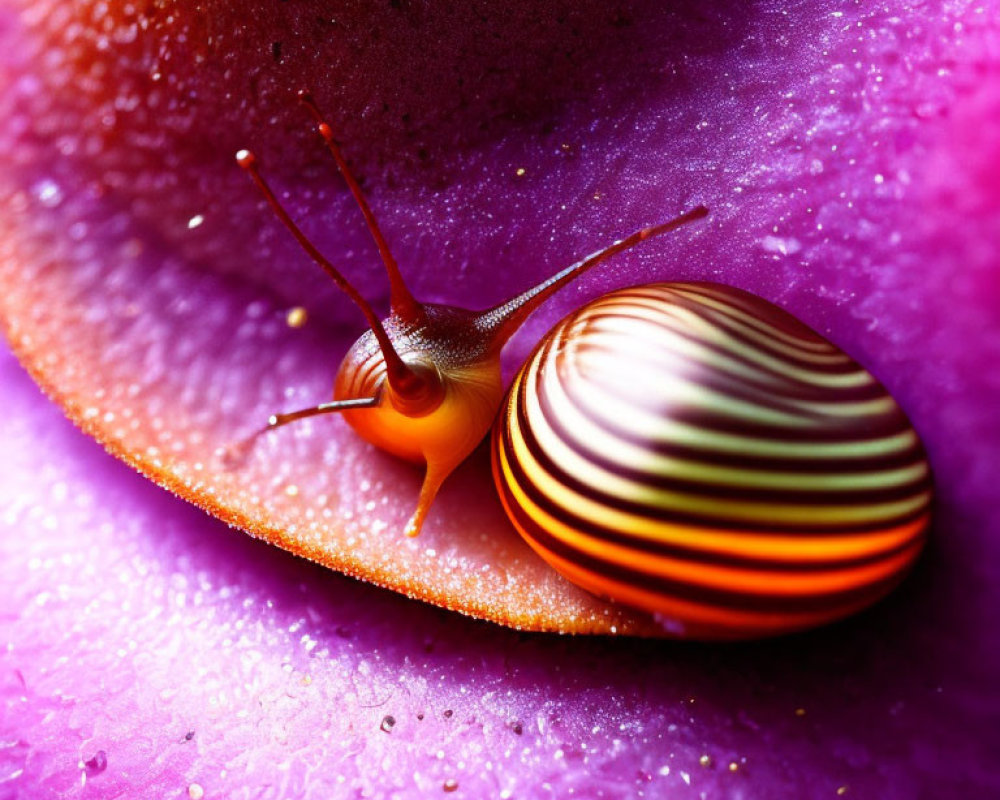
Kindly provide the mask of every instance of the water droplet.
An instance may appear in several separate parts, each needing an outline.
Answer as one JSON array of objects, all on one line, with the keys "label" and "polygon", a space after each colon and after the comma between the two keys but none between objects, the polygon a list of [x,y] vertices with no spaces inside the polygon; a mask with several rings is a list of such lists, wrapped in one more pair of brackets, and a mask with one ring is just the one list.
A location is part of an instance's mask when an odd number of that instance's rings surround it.
[{"label": "water droplet", "polygon": [[785,255],[792,255],[799,252],[802,247],[801,243],[793,237],[781,237],[769,235],[760,240],[761,246],[765,251]]},{"label": "water droplet", "polygon": [[61,204],[63,197],[63,193],[61,187],[54,181],[50,179],[45,179],[38,182],[33,189],[33,193],[41,204],[48,208],[54,208]]}]

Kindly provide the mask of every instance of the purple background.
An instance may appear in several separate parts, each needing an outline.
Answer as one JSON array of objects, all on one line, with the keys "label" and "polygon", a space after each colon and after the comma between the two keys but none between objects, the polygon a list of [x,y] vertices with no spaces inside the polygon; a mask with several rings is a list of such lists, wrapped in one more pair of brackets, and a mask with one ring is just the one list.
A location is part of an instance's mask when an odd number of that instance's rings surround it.
[{"label": "purple background", "polygon": [[[778,301],[870,366],[899,398],[926,440],[937,477],[939,518],[927,553],[902,589],[865,615],[824,630],[773,642],[723,647],[609,638],[565,638],[512,632],[357,583],[230,530],[133,473],[65,422],[7,354],[0,363],[4,463],[0,488],[0,579],[7,595],[0,612],[0,797],[184,796],[195,781],[212,797],[432,797],[456,780],[455,796],[566,797],[837,797],[988,797],[998,792],[997,510],[1000,194],[1000,41],[995,4],[766,4],[735,11],[711,2],[664,11],[638,4],[535,27],[517,6],[497,45],[470,18],[430,25],[415,6],[371,21],[372,40],[314,63],[302,44],[320,23],[261,15],[244,29],[220,14],[196,21],[233,40],[230,60],[177,68],[157,113],[129,115],[113,98],[157,93],[127,70],[148,75],[151,53],[187,52],[174,34],[146,53],[143,36],[118,36],[109,68],[97,41],[39,10],[19,22],[5,10],[0,192],[7,218],[0,267],[8,336],[22,353],[41,335],[54,344],[33,368],[82,392],[89,364],[68,368],[74,338],[87,339],[150,274],[142,303],[173,296],[112,354],[155,395],[161,371],[181,406],[199,408],[222,383],[248,417],[328,390],[331,366],[357,330],[353,316],[270,225],[228,160],[236,146],[253,143],[300,212],[318,220],[319,242],[377,280],[370,250],[324,160],[310,151],[280,85],[342,69],[345,140],[366,142],[357,164],[420,297],[486,304],[667,208],[706,202],[714,214],[702,231],[637,252],[560,300],[511,348],[511,365],[560,310],[611,285],[649,277],[724,279]],[[480,459],[461,476],[420,548],[443,547],[472,564],[491,555],[450,535],[478,521],[463,493],[489,484]],[[337,481],[357,487],[362,474],[386,477],[384,523],[406,518],[413,477],[359,449]],[[239,316],[255,301],[266,318],[303,297],[344,324],[323,322],[305,343]],[[164,342],[192,343],[198,318],[208,327],[248,324],[244,362],[227,347],[186,359]],[[146,241],[134,270],[101,273],[111,242]],[[475,87],[456,88],[455,77],[482,60],[498,66]],[[67,298],[18,306],[47,281],[67,287]],[[259,94],[233,110],[225,92],[243,90],[249,73]],[[342,457],[355,444],[332,425],[328,436]],[[384,500],[376,492],[342,498],[346,509]],[[441,35],[424,48],[403,46],[428,28]],[[309,458],[314,435],[305,433],[292,455]],[[407,80],[432,68],[429,94]],[[92,81],[58,81],[86,64]],[[280,454],[270,469],[296,469],[295,458]],[[197,212],[207,221],[192,233],[184,222]],[[271,46],[275,30],[284,30],[280,59]],[[345,11],[348,29],[367,12]],[[169,101],[202,90],[186,107]],[[50,256],[74,268],[53,273]]]}]

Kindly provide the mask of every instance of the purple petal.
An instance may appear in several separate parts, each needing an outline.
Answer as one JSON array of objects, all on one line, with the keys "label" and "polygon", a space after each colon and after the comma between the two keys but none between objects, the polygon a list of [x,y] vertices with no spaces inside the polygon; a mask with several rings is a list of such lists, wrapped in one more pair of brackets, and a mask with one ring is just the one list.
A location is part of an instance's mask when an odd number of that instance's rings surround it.
[{"label": "purple petal", "polygon": [[[609,40],[641,44],[604,53],[577,87],[567,62],[546,62],[555,87],[493,133],[432,152],[439,163],[393,185],[378,164],[408,132],[384,122],[364,164],[385,222],[422,297],[488,303],[615,235],[698,199],[713,207],[713,225],[700,233],[640,251],[547,310],[547,322],[584,296],[631,279],[715,277],[775,299],[863,361],[895,392],[926,440],[937,475],[939,518],[928,554],[898,593],[858,619],[787,640],[733,647],[524,635],[465,619],[343,578],[224,528],[130,472],[58,418],[8,356],[0,364],[4,451],[0,577],[9,594],[0,621],[7,646],[0,661],[0,792],[22,797],[177,795],[198,783],[209,797],[428,796],[456,785],[456,796],[586,796],[837,797],[972,797],[1000,792],[994,757],[998,703],[996,452],[1000,199],[1000,82],[996,81],[997,8],[965,5],[847,9],[831,4],[727,11],[703,4],[677,13],[638,13]],[[149,171],[111,195],[137,214],[109,214],[106,194],[75,218],[72,170],[36,159],[58,134],[29,128],[38,65],[18,59],[31,43],[6,49],[2,145],[5,226],[0,272],[10,275],[14,257],[45,242],[80,265],[95,261],[112,235],[126,244],[136,229],[161,243],[159,264],[210,264],[195,306],[208,326],[215,306],[245,308],[255,280],[272,311],[305,296],[342,310],[305,264],[289,286],[276,266],[297,258],[239,183],[203,151],[208,122],[185,153],[169,148],[168,180]],[[318,364],[309,356],[351,338],[356,329],[345,321],[296,344],[277,332],[266,353],[293,352],[244,410],[263,411],[285,390],[322,395],[340,349]],[[335,252],[365,245],[339,189],[295,201],[330,231],[317,237]],[[12,342],[22,350],[48,311],[43,304],[7,323]],[[426,144],[427,130],[455,132],[412,98],[419,125],[402,165]],[[286,101],[264,91],[252,128],[277,148],[267,118]],[[297,181],[290,168],[277,172],[295,192],[333,185],[325,171]],[[73,241],[73,222],[106,225],[93,245]],[[149,351],[181,371],[186,363],[154,340]],[[489,101],[509,109],[516,93],[489,86]],[[104,750],[108,769],[89,775],[86,763]],[[538,320],[515,347],[522,353],[545,324]],[[190,234],[182,223],[203,211],[207,223]],[[17,23],[3,22],[6,42],[19,42]],[[233,362],[261,354],[251,341]],[[474,465],[462,488],[483,484]],[[43,264],[16,265],[43,280]],[[241,398],[256,375],[234,380]],[[66,158],[78,169],[86,149]]]}]

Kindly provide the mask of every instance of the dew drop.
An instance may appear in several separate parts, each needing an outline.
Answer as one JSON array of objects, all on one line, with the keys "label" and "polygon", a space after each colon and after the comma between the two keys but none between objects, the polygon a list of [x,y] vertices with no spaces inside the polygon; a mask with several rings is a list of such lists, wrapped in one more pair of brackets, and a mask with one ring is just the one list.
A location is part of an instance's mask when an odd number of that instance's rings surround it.
[{"label": "dew drop", "polygon": [[760,244],[765,251],[785,255],[792,255],[799,252],[802,248],[801,244],[796,238],[792,237],[785,238],[776,236],[769,235],[760,240]]},{"label": "dew drop", "polygon": [[33,191],[36,197],[41,204],[48,208],[54,208],[61,204],[63,197],[63,192],[60,186],[54,181],[50,179],[45,179],[40,181],[34,186]]}]

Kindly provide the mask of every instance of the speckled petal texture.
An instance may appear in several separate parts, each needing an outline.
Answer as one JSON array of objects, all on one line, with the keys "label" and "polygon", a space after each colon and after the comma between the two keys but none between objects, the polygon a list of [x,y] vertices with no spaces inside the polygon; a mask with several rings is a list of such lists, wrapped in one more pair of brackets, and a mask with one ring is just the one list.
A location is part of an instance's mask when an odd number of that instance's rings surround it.
[{"label": "speckled petal texture", "polygon": [[[15,2],[0,2],[0,314],[12,349],[86,430],[176,488],[276,541],[418,596],[501,621],[581,619],[580,630],[640,629],[649,622],[597,604],[550,575],[505,526],[482,451],[451,480],[417,543],[394,539],[415,498],[419,475],[358,443],[338,420],[322,420],[268,437],[239,474],[217,469],[211,453],[273,412],[326,399],[337,360],[361,328],[357,315],[289,244],[231,161],[235,148],[252,145],[308,230],[382,304],[386,285],[353,208],[293,100],[303,80],[330,111],[418,296],[484,307],[610,239],[702,201],[713,210],[709,223],[629,254],[554,302],[510,347],[510,370],[542,330],[570,306],[611,286],[651,279],[715,279],[745,287],[781,304],[864,363],[893,391],[925,438],[938,485],[937,525],[916,572],[887,600],[862,616],[810,634],[740,647],[518,633],[357,582],[243,535],[147,482],[61,418],[8,353],[0,357],[0,586],[0,797],[355,797],[984,798],[998,795],[1000,513],[995,509],[1000,398],[1000,33],[997,3],[761,4],[557,3],[543,20],[531,5],[385,3],[384,10],[308,2],[238,7]],[[288,329],[283,315],[297,304],[311,312],[304,329]]]}]

